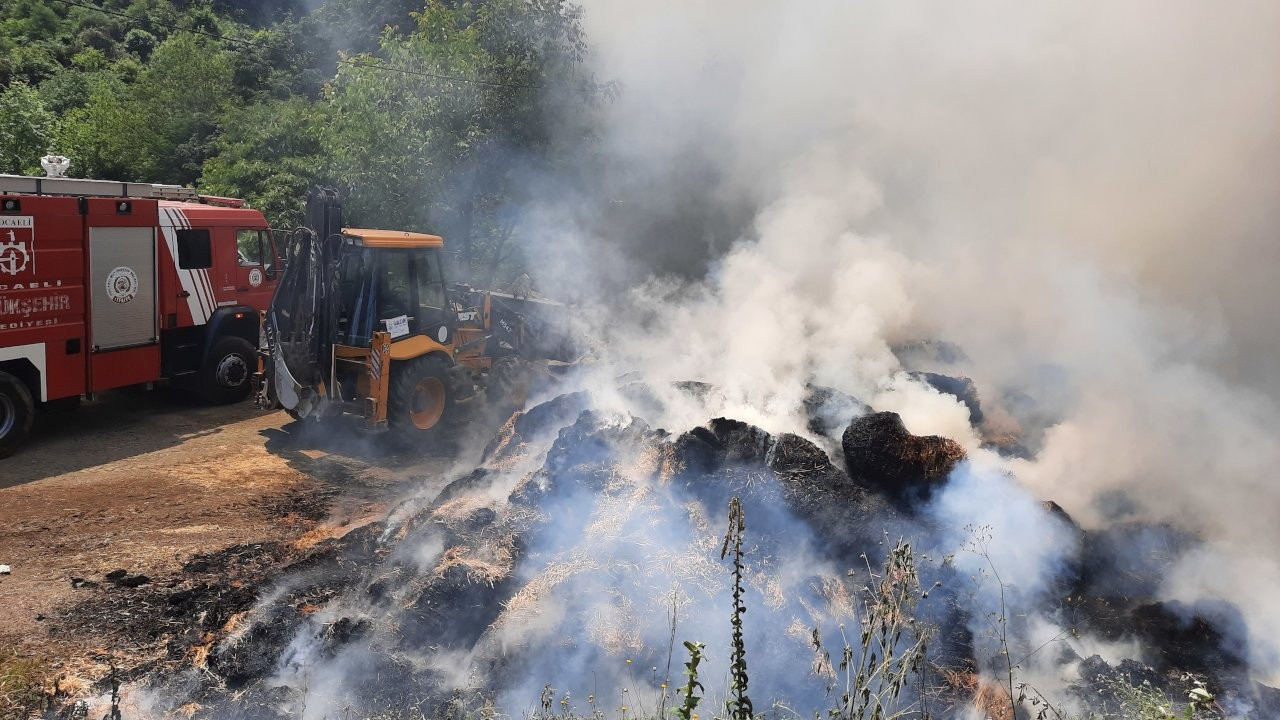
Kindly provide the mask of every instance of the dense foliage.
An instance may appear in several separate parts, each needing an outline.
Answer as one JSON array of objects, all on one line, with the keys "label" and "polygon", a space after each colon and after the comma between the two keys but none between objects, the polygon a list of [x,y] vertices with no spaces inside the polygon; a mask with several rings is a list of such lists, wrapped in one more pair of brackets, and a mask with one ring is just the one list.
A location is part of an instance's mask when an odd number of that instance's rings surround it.
[{"label": "dense foliage", "polygon": [[545,188],[569,181],[568,169],[591,152],[591,117],[604,92],[582,70],[585,47],[578,8],[563,0],[484,0],[469,3],[434,0],[13,0],[0,8],[0,173],[40,173],[39,158],[50,150],[72,158],[72,176],[183,184],[208,194],[244,197],[281,228],[299,224],[308,187],[318,183],[337,185],[343,192],[348,220],[353,224],[438,232],[459,252],[461,272],[478,281],[500,280],[520,271],[521,211]]}]

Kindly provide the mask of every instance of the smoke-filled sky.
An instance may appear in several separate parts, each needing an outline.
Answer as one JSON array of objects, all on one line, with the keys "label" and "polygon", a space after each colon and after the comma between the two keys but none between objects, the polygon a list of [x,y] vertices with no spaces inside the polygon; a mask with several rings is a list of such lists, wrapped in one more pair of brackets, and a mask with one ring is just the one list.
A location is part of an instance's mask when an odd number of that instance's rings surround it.
[{"label": "smoke-filled sky", "polygon": [[621,83],[620,98],[608,107],[605,140],[611,161],[593,211],[605,222],[581,222],[581,241],[598,264],[585,276],[649,278],[623,297],[633,325],[611,318],[614,348],[657,377],[705,379],[727,390],[731,415],[773,429],[791,429],[805,382],[829,383],[903,415],[912,432],[948,434],[974,449],[979,441],[959,404],[902,379],[895,346],[924,339],[954,342],[964,354],[958,365],[920,368],[967,374],[977,380],[985,404],[1036,434],[1035,457],[1008,466],[1038,497],[1055,499],[1087,527],[1126,517],[1169,519],[1203,532],[1210,545],[1172,571],[1166,594],[1186,601],[1221,596],[1239,603],[1250,625],[1254,666],[1265,675],[1280,672],[1279,526],[1280,374],[1273,372],[1280,343],[1280,241],[1280,5],[1268,1],[1205,2],[710,2],[591,0],[583,4],[596,74]]}]

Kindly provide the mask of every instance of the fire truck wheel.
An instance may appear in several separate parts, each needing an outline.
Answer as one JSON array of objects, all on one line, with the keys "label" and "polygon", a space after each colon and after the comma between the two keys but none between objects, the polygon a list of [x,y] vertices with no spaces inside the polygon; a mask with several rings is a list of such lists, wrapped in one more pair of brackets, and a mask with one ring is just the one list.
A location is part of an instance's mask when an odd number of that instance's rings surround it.
[{"label": "fire truck wheel", "polygon": [[0,372],[0,458],[7,457],[15,452],[31,429],[35,412],[34,401],[26,385],[17,378],[4,372]]},{"label": "fire truck wheel", "polygon": [[251,390],[251,378],[256,361],[256,357],[253,347],[244,339],[237,337],[223,337],[215,342],[208,357],[208,361],[202,372],[202,389],[204,397],[209,404],[225,404],[239,401],[245,398]]},{"label": "fire truck wheel", "polygon": [[429,356],[393,365],[388,401],[388,420],[391,429],[404,439],[412,440],[435,434],[432,430],[441,426],[451,413],[454,405],[447,364],[439,358]]}]

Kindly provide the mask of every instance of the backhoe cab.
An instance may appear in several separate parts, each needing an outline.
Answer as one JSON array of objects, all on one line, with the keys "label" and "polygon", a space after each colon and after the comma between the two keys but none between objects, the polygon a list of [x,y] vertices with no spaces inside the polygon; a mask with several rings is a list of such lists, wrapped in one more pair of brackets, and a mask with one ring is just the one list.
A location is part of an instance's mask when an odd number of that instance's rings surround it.
[{"label": "backhoe cab", "polygon": [[573,360],[574,343],[568,341],[566,308],[558,303],[448,284],[443,272],[443,238],[434,235],[384,230],[341,228],[341,208],[335,191],[314,190],[308,204],[308,228],[301,228],[288,239],[288,262],[263,325],[262,359],[257,380],[260,398],[272,404],[276,401],[297,418],[322,418],[344,412],[362,415],[369,430],[391,429],[409,438],[431,433],[444,424],[456,404],[485,390],[489,400],[512,406],[522,404],[531,362],[564,364]]}]

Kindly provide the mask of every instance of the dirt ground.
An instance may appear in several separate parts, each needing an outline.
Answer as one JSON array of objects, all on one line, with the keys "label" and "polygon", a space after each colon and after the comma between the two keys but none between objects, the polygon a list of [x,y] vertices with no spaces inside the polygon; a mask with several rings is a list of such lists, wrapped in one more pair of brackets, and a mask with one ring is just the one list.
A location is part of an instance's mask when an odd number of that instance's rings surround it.
[{"label": "dirt ground", "polygon": [[0,577],[0,717],[6,716],[5,699],[44,682],[74,683],[99,673],[104,662],[128,664],[149,650],[139,645],[124,648],[104,622],[128,624],[139,605],[122,606],[115,617],[85,612],[100,598],[135,587],[174,587],[193,559],[223,552],[245,566],[237,572],[269,577],[272,570],[315,542],[384,516],[388,508],[408,496],[433,496],[447,481],[457,451],[416,452],[392,448],[384,437],[368,437],[344,417],[336,426],[294,422],[285,413],[261,411],[248,402],[211,408],[166,391],[124,390],[108,394],[75,410],[50,412],[40,418],[29,446],[0,463],[0,563],[12,566],[11,574]]}]

